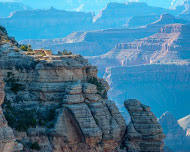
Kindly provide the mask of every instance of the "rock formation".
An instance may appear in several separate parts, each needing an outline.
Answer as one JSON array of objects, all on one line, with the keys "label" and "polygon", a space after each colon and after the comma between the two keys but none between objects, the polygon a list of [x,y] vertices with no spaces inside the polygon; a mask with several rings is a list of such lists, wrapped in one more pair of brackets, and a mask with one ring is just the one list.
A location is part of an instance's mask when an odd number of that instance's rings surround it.
[{"label": "rock formation", "polygon": [[138,3],[134,2],[124,3],[116,3],[112,2],[114,3],[109,3],[106,8],[99,13],[94,19],[94,25],[96,29],[116,28],[124,26],[131,17],[138,16],[145,16],[154,14],[159,15],[166,13],[175,14],[175,11],[164,9],[164,8],[148,6],[146,3]]},{"label": "rock formation", "polygon": [[[66,54],[52,55],[48,50],[33,50],[25,51],[21,50],[17,44],[9,41],[5,43],[1,43],[0,50],[0,66],[5,84],[5,99],[2,107],[5,118],[1,110],[1,115],[3,122],[0,129],[8,132],[3,132],[4,141],[0,142],[0,147],[6,152],[18,151],[23,148],[23,151],[60,152],[106,152],[127,151],[120,148],[127,127],[124,119],[113,101],[107,100],[107,93],[109,86],[106,81],[97,77],[97,68],[88,63],[88,61],[79,55]],[[149,140],[145,143],[143,139],[141,143],[145,146],[140,146],[137,140],[137,144],[141,150],[150,149],[149,144],[153,143]],[[154,136],[155,128],[146,131],[153,132],[149,134],[142,132],[142,138],[146,138]],[[157,126],[151,113],[147,111],[150,116],[145,119],[151,119],[152,126]],[[152,147],[153,151],[162,150],[162,144],[158,144],[157,147]],[[132,118],[137,113],[128,107]],[[137,131],[143,131],[138,127],[138,123],[133,126],[137,127]],[[9,39],[5,31],[1,31],[6,37],[8,41]],[[145,121],[141,115],[139,121]],[[157,127],[158,134],[162,128]],[[149,126],[148,122],[144,122],[145,126]],[[3,100],[4,96],[1,88],[2,98]],[[158,141],[163,140],[160,135]],[[133,123],[137,119],[131,119]],[[136,142],[136,138],[130,139]],[[16,143],[15,140],[16,139],[20,144]],[[7,121],[10,128],[7,126]],[[0,83],[3,87],[3,83]]]},{"label": "rock formation", "polygon": [[157,119],[154,114],[150,111],[150,107],[146,106],[142,104],[137,100],[131,99],[132,100],[128,100],[124,103],[131,117],[131,122],[129,123],[125,137],[124,148],[125,146],[128,151],[129,152],[141,152],[143,151],[160,152],[163,150],[163,146],[164,146],[163,140],[165,136],[162,131],[162,129],[160,125],[157,121]]},{"label": "rock formation", "polygon": [[13,47],[8,43],[1,46],[0,51],[0,68],[2,69],[6,85],[5,89],[6,93],[5,103],[4,101],[3,109],[6,118],[9,124],[14,130],[17,140],[24,145],[24,150],[33,149],[37,149],[42,151],[69,152],[82,151],[80,152],[108,151],[112,152],[119,146],[123,135],[126,129],[126,125],[124,120],[113,101],[107,99],[108,84],[102,79],[97,79],[97,68],[89,64],[86,59],[85,59],[79,55],[67,55],[59,56],[53,55],[49,56],[37,55],[25,55],[28,53],[21,51],[18,47]]}]

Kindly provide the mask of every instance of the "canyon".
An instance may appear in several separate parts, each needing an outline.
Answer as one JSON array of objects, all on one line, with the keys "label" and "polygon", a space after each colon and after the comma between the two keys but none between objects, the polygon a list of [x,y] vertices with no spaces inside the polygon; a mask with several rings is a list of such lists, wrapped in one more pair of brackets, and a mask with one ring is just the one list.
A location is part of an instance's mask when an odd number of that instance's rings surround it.
[{"label": "canyon", "polygon": [[[149,6],[144,3],[110,3],[96,16],[92,13],[81,13],[57,10],[53,8],[49,10],[38,10],[28,11],[28,16],[34,13],[30,18],[33,27],[34,18],[38,20],[39,12],[43,23],[43,30],[47,30],[42,40],[40,33],[28,30],[35,36],[28,35],[27,41],[23,33],[19,39],[19,45],[13,37],[8,37],[5,32],[1,33],[1,67],[5,85],[5,98],[2,108],[8,124],[12,129],[17,142],[23,145],[24,151],[34,147],[42,150],[69,151],[114,151],[163,151],[186,152],[190,149],[189,140],[189,108],[190,77],[189,73],[190,49],[190,36],[189,8],[188,1],[182,5],[175,3],[172,10]],[[53,25],[52,19],[57,15],[61,17],[65,14],[72,15],[68,24],[68,18],[62,18],[63,24]],[[24,52],[20,50],[20,44],[31,44],[33,49],[38,49],[38,55],[33,52]],[[15,13],[12,17],[2,20],[5,24],[9,19],[10,27],[14,27],[11,22],[15,15],[15,24],[25,11]],[[20,120],[13,123],[12,118],[19,113],[23,113]],[[32,118],[30,123],[25,120],[25,115]],[[90,22],[82,22],[81,18],[86,20],[86,14]],[[52,49],[53,55],[48,51],[38,48]],[[27,124],[26,128],[21,125],[23,120]],[[161,128],[157,121],[156,116],[163,129],[164,135]],[[155,116],[150,112],[150,108],[144,105],[149,105]],[[67,30],[68,25],[75,28]],[[58,27],[64,25],[65,30]],[[107,82],[97,77],[103,77]],[[85,58],[79,55],[73,54],[83,54]],[[6,30],[1,27],[2,32]],[[43,18],[48,18],[48,23],[47,21]],[[73,26],[75,22],[79,23]],[[17,31],[19,29],[11,29]],[[163,146],[163,138],[165,143]]]},{"label": "canyon", "polygon": [[[12,38],[8,37],[6,30],[1,26],[0,35],[1,41],[0,52],[1,86],[0,90],[2,107],[0,124],[0,129],[5,136],[0,144],[3,152],[14,152],[22,150],[27,152],[31,150],[45,152],[98,152],[126,152],[131,150],[128,144],[128,140],[137,145],[135,151],[162,151],[164,135],[160,126],[150,108],[137,101],[126,102],[126,106],[130,113],[132,122],[138,132],[142,133],[136,140],[136,132],[134,132],[134,136],[127,134],[127,125],[123,117],[116,106],[114,102],[108,99],[107,94],[109,86],[105,80],[97,77],[97,67],[89,64],[87,60],[81,56],[72,54],[53,55],[47,50],[36,50],[25,51],[21,50],[19,44]],[[134,105],[138,105],[138,118],[135,117]]]}]

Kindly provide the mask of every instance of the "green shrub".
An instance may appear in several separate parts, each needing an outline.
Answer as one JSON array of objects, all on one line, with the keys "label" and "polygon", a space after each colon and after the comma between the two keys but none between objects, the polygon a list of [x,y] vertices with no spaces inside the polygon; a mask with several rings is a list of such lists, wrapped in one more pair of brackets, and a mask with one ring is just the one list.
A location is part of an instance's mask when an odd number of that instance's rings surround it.
[{"label": "green shrub", "polygon": [[62,53],[62,55],[72,55],[72,52],[71,51],[67,51],[66,48]]},{"label": "green shrub", "polygon": [[3,33],[7,34],[7,32],[5,28],[1,26],[0,25],[0,29]]},{"label": "green shrub", "polygon": [[35,115],[35,110],[27,110],[23,108],[15,109],[17,108],[13,107],[10,101],[5,101],[3,105],[4,113],[5,117],[8,122],[8,125],[18,131],[27,131],[28,128],[32,127],[36,127],[37,123]]},{"label": "green shrub", "polygon": [[39,144],[37,143],[39,142],[35,142],[33,143],[29,143],[29,148],[35,150],[39,151],[41,148]]},{"label": "green shrub", "polygon": [[97,87],[98,94],[101,95],[103,99],[106,99],[107,97],[107,93],[104,87],[101,82],[99,82],[97,78],[94,77],[90,79],[89,78],[88,83],[90,83],[96,85]]},{"label": "green shrub", "polygon": [[12,72],[8,72],[7,75],[7,80],[5,80],[5,81],[8,87],[9,85],[10,89],[10,90],[16,94],[19,92],[17,91],[23,90],[23,85],[18,83],[18,79],[16,79],[14,78],[14,74]]},{"label": "green shrub", "polygon": [[3,105],[3,109],[5,117],[8,122],[8,125],[18,131],[27,131],[29,127],[30,128],[35,128],[38,126],[49,128],[53,128],[54,126],[54,121],[57,115],[56,111],[56,107],[53,107],[49,109],[46,109],[44,113],[44,111],[36,110],[36,108],[31,109],[27,109],[22,107],[14,107],[11,103],[11,101],[10,101],[5,98],[5,101]]},{"label": "green shrub", "polygon": [[31,51],[32,51],[31,45],[21,45],[20,48],[21,50],[30,52]]}]

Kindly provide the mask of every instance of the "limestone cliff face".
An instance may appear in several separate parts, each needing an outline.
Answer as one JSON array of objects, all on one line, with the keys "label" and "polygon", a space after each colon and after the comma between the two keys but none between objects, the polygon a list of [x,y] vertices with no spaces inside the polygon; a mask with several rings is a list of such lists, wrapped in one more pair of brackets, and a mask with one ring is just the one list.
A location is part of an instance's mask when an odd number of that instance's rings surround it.
[{"label": "limestone cliff face", "polygon": [[0,151],[3,152],[13,152],[17,151],[22,150],[22,145],[15,142],[15,136],[14,136],[12,128],[10,128],[7,124],[7,122],[3,113],[1,105],[3,104],[5,95],[4,90],[4,84],[3,79],[1,71],[2,72],[0,69]]}]

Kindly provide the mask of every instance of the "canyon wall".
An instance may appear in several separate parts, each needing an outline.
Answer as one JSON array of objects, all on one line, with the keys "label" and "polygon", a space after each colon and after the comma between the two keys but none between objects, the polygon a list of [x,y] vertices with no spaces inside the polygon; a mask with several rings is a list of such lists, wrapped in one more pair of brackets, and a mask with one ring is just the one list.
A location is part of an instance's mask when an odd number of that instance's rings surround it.
[{"label": "canyon wall", "polygon": [[7,124],[6,118],[5,117],[3,113],[2,107],[1,107],[4,101],[5,94],[4,91],[4,85],[2,73],[1,73],[2,71],[0,70],[0,138],[1,136],[0,141],[0,151],[3,152],[14,152],[22,150],[23,147],[22,144],[18,144],[16,141],[16,139],[13,133],[12,127],[11,129]]},{"label": "canyon wall", "polygon": [[115,101],[122,106],[124,100],[132,98],[138,99],[147,105],[151,106],[153,112],[159,117],[166,111],[170,111],[177,119],[181,118],[189,114],[189,109],[186,107],[189,107],[189,103],[190,79],[190,73],[189,75],[190,69],[189,64],[151,64],[149,65],[143,65],[124,67],[107,68],[105,76],[105,79],[109,82],[111,89],[109,93],[110,98]]}]

